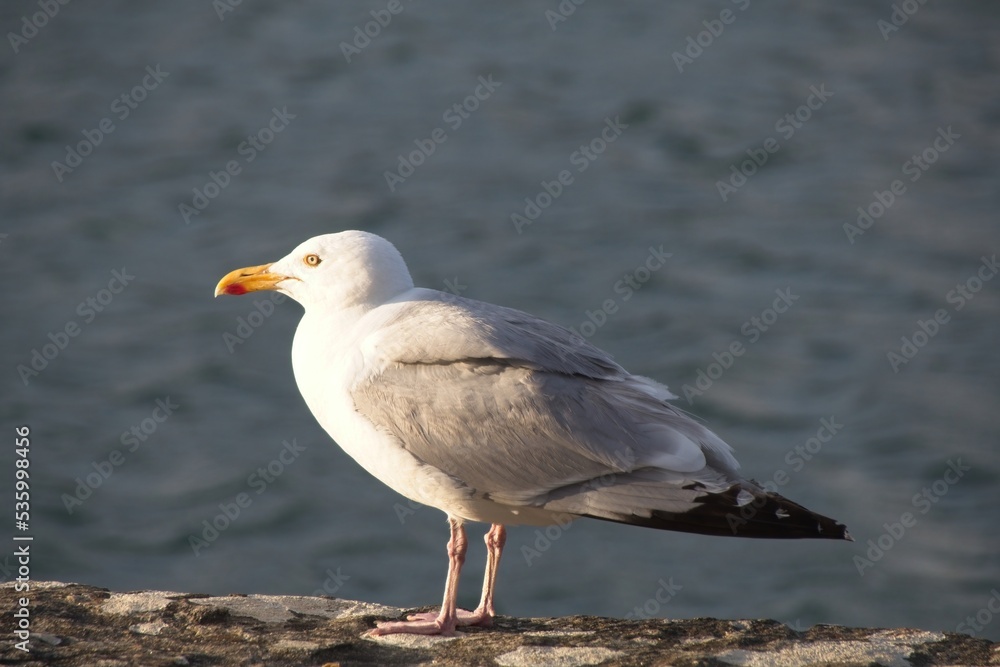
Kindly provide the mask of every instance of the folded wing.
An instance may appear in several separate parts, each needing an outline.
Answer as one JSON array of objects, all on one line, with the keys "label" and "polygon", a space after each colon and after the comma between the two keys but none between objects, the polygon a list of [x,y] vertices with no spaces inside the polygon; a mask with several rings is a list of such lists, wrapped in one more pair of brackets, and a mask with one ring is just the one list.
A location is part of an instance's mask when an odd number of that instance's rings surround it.
[{"label": "folded wing", "polygon": [[566,329],[521,312],[422,289],[404,301],[390,306],[392,313],[361,346],[377,371],[360,380],[351,392],[357,411],[394,438],[417,459],[450,475],[475,496],[513,507],[530,507],[640,525],[689,532],[756,537],[845,537],[844,527],[741,478],[730,448],[709,430],[665,401],[673,397],[665,387],[622,370],[608,355]]}]

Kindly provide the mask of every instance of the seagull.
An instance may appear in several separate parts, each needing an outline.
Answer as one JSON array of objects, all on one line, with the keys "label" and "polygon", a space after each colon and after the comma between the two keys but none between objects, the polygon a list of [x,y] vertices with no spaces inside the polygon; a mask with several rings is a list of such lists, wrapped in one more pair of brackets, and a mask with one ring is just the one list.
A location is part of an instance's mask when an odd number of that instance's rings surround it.
[{"label": "seagull", "polygon": [[[260,290],[276,290],[299,302],[305,308],[291,347],[294,378],[309,409],[331,438],[368,472],[406,498],[445,511],[451,533],[447,546],[449,565],[440,612],[409,615],[405,620],[378,623],[371,635],[401,633],[454,635],[459,626],[491,626],[495,617],[494,592],[508,525],[546,526],[586,517],[660,529],[729,537],[852,539],[843,524],[815,513],[742,477],[729,444],[668,401],[678,398],[659,382],[627,372],[611,356],[567,329],[524,312],[439,291],[415,287],[403,257],[389,241],[368,232],[347,231],[310,238],[277,262],[233,270],[220,280],[214,294],[240,295]],[[465,522],[486,522],[487,561],[481,600],[475,611],[457,609],[457,587],[467,548]]]}]

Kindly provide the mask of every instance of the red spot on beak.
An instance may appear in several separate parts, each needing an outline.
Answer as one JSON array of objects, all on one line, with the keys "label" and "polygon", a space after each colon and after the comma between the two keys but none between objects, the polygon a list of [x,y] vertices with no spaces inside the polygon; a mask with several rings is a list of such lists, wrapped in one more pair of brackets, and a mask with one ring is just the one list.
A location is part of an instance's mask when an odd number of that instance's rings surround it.
[{"label": "red spot on beak", "polygon": [[243,285],[239,283],[233,283],[226,286],[223,290],[224,293],[228,295],[243,295],[247,293],[247,289]]}]

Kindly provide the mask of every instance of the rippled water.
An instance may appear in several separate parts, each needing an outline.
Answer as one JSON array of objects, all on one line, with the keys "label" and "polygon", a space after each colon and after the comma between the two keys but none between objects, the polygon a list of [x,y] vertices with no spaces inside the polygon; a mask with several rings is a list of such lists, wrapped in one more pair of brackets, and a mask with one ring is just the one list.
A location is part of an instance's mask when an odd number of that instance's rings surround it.
[{"label": "rippled water", "polygon": [[[1000,638],[1000,621],[982,613],[1000,581],[998,525],[998,299],[996,269],[1000,107],[996,9],[988,2],[927,3],[893,31],[891,3],[716,3],[684,8],[657,3],[585,4],[560,22],[557,3],[405,3],[384,27],[386,3],[242,2],[220,18],[210,2],[123,3],[69,3],[0,64],[4,212],[0,251],[5,276],[3,422],[31,424],[35,576],[127,589],[309,594],[318,590],[410,607],[438,602],[444,579],[446,526],[439,510],[413,507],[361,471],[316,425],[293,384],[288,350],[300,307],[263,296],[212,300],[215,281],[233,268],[277,259],[308,236],[348,228],[369,229],[397,243],[419,284],[528,310],[588,335],[630,370],[663,381],[735,448],[747,474],[848,525],[857,543],[734,540],[657,532],[584,520],[563,531],[512,530],[500,575],[501,613],[770,617],[801,626],[822,622],[953,630],[978,612],[982,635]],[[190,540],[243,492],[239,517],[195,555]],[[20,33],[39,5],[13,1],[0,8],[4,32]],[[476,539],[460,599],[475,604],[484,550]],[[51,357],[37,376],[22,372],[36,350]]]}]

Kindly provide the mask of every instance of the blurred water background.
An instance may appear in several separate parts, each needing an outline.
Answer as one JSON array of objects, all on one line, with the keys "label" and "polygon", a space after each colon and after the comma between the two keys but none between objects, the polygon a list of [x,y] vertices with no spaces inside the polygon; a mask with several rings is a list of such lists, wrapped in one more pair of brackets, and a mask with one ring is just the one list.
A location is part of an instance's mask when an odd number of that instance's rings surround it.
[{"label": "blurred water background", "polygon": [[[418,284],[527,310],[582,332],[628,368],[688,394],[679,401],[734,446],[747,474],[848,525],[857,542],[735,540],[651,531],[589,520],[560,531],[512,530],[500,574],[499,608],[502,614],[771,617],[801,628],[819,622],[967,631],[1000,639],[1000,623],[987,608],[1000,583],[998,287],[995,264],[1000,196],[1000,19],[992,2],[861,2],[557,3],[183,1],[67,3],[49,18],[38,1],[3,2],[2,111],[2,416],[10,443],[15,423],[32,425],[34,576],[120,589],[337,595],[405,606],[437,604],[444,584],[446,525],[439,510],[415,507],[364,473],[317,426],[295,388],[288,351],[301,308],[289,301],[268,306],[267,296],[212,300],[214,283],[232,268],[276,260],[309,236],[355,227],[384,235],[400,248]],[[241,492],[252,500],[216,539],[194,550],[195,537]],[[459,599],[469,606],[477,601],[485,549],[475,538]],[[6,447],[0,485],[9,503],[14,455]],[[304,450],[277,465],[285,440]]]}]

